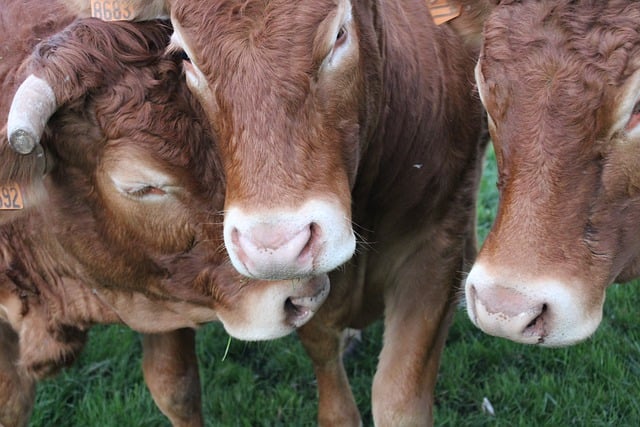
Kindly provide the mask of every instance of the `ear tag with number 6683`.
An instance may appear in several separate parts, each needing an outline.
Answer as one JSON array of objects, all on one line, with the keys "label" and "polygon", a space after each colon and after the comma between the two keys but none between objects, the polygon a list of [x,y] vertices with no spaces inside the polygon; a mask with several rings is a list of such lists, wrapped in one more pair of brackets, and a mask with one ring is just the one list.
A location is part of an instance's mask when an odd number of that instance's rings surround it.
[{"label": "ear tag with number 6683", "polygon": [[134,9],[132,3],[136,0],[90,0],[91,8],[91,16],[105,21],[109,21],[128,20],[133,18],[133,13]]}]

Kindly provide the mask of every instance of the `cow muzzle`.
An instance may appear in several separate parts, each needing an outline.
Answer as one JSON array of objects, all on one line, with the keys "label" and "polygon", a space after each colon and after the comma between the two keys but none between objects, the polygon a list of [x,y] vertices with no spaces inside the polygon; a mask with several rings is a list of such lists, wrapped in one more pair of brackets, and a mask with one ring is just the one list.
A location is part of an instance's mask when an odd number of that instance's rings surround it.
[{"label": "cow muzzle", "polygon": [[273,210],[251,214],[234,207],[227,210],[224,222],[224,241],[231,260],[238,272],[251,278],[267,280],[283,280],[327,273],[347,261],[355,252],[355,238],[350,222],[350,213],[346,212],[334,203],[322,201],[312,201],[295,210]]},{"label": "cow muzzle", "polygon": [[256,281],[245,288],[241,297],[235,304],[227,309],[218,308],[217,313],[227,332],[235,338],[248,341],[276,339],[289,334],[309,321],[320,308],[328,296],[330,289],[330,283],[327,274],[301,279],[279,281]]},{"label": "cow muzzle", "polygon": [[602,307],[605,298],[595,302],[584,300],[585,296],[575,290],[581,288],[576,284],[570,284],[565,281],[546,278],[515,281],[523,275],[492,274],[488,272],[494,270],[476,262],[465,282],[465,293],[467,312],[472,322],[487,334],[508,339],[519,343],[534,344],[551,347],[566,346],[574,344],[587,338],[596,330],[602,318]]}]

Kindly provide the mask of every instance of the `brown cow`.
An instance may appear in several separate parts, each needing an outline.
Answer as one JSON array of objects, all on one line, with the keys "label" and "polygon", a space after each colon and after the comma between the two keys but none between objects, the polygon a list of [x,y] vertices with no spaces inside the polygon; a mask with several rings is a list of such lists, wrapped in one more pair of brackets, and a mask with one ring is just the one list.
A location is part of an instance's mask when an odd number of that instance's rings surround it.
[{"label": "brown cow", "polygon": [[[474,202],[482,152],[482,111],[471,81],[475,52],[448,24],[436,28],[424,0],[378,2],[364,0],[184,1],[171,1],[172,44],[190,57],[184,64],[187,83],[203,104],[220,148],[227,183],[224,226],[225,244],[235,267],[250,278],[281,279],[338,270],[331,273],[332,293],[316,319],[300,330],[300,336],[314,364],[319,386],[319,420],[322,425],[358,425],[361,421],[341,362],[342,335],[347,327],[361,328],[385,314],[385,340],[373,386],[373,414],[377,425],[430,424],[437,371],[462,271],[474,253]],[[357,240],[351,224],[357,226],[359,244],[352,259]],[[473,41],[473,30],[465,34]]]},{"label": "brown cow", "polygon": [[[382,3],[368,0],[245,1],[161,0],[155,4],[170,4],[174,47],[191,57],[183,63],[188,84],[203,105],[219,145],[227,184],[224,225],[225,242],[235,267],[249,277],[275,279],[323,273],[341,266],[332,276],[332,293],[321,318],[299,333],[315,365],[319,388],[319,418],[322,425],[359,424],[359,415],[340,359],[342,333],[348,326],[361,328],[385,313],[385,342],[373,392],[373,412],[377,425],[429,424],[438,363],[452,311],[460,273],[474,255],[474,203],[481,156],[481,108],[473,92],[471,71],[487,1],[466,1],[460,17],[438,28],[433,24],[424,0]],[[136,19],[146,18],[154,0],[139,0],[142,10]],[[348,264],[356,246],[352,222],[361,230],[357,255]]]},{"label": "brown cow", "polygon": [[[201,109],[182,80],[180,58],[163,56],[171,29],[166,23],[132,24],[109,24],[94,20],[72,22],[74,16],[56,2],[5,1],[0,5],[2,30],[0,76],[3,92],[0,102],[0,117],[9,120],[0,137],[0,201],[5,209],[0,216],[0,426],[26,426],[33,403],[36,381],[72,362],[84,344],[87,331],[95,323],[123,323],[143,333],[144,375],[156,403],[175,425],[202,426],[199,382],[193,329],[204,322],[220,320],[230,334],[242,339],[269,339],[287,334],[308,320],[329,292],[326,274],[313,279],[268,282],[242,278],[228,262],[222,246],[222,214],[224,186],[216,148]],[[8,146],[7,131],[17,148],[34,142],[34,153],[26,156],[14,153]]]},{"label": "brown cow", "polygon": [[500,202],[496,221],[466,282],[466,297],[469,316],[475,324],[487,333],[519,342],[549,346],[571,345],[590,336],[600,324],[606,288],[614,281],[624,281],[640,276],[640,241],[637,234],[640,222],[640,170],[638,166],[640,150],[640,1],[569,1],[502,2],[486,22],[484,46],[476,70],[478,88],[490,117],[490,128],[498,161]]}]

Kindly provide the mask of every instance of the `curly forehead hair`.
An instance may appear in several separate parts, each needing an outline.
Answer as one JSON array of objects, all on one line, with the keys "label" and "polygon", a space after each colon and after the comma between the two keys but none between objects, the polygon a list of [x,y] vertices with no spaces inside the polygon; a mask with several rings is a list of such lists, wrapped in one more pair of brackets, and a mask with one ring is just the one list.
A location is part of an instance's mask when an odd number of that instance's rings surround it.
[{"label": "curly forehead hair", "polygon": [[[612,93],[610,88],[621,86],[638,67],[638,54],[640,50],[640,2],[618,1],[604,2],[593,0],[526,1],[504,2],[494,10],[485,23],[484,44],[481,56],[481,71],[493,96],[490,100],[494,115],[499,118],[509,110],[518,115],[519,119],[538,122],[548,116],[554,118],[545,123],[556,123],[564,129],[573,129],[577,138],[596,135],[602,123],[600,115],[607,113],[603,107]],[[529,101],[516,104],[515,97],[517,93]]]},{"label": "curly forehead hair", "polygon": [[487,22],[485,30],[486,48],[483,55],[488,59],[502,62],[511,57],[518,58],[520,54],[546,46],[557,47],[556,52],[577,61],[599,73],[603,84],[619,85],[635,68],[631,61],[640,48],[640,3],[620,0],[609,1],[589,0],[525,1],[502,1]]}]

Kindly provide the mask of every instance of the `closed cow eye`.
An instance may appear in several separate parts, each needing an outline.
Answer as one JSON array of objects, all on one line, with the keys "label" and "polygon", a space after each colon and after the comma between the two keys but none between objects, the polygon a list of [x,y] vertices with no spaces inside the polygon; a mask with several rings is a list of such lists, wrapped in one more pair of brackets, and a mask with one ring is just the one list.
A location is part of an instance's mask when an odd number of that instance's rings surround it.
[{"label": "closed cow eye", "polygon": [[133,189],[127,191],[127,194],[131,196],[141,198],[147,196],[162,196],[166,194],[166,192],[160,188],[151,185],[147,185],[142,187]]}]

